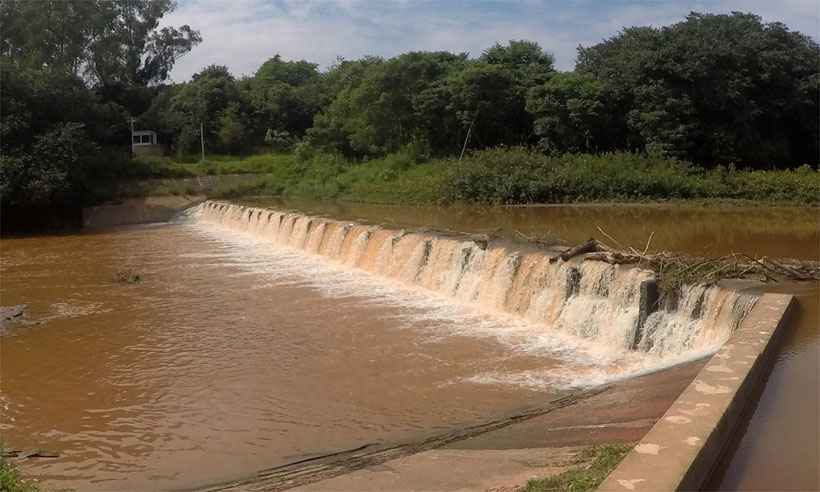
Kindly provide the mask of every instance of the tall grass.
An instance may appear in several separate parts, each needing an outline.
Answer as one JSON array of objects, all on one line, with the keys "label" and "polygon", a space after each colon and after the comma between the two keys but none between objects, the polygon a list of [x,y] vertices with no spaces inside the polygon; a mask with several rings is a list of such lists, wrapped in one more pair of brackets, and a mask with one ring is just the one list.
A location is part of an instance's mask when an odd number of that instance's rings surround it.
[{"label": "tall grass", "polygon": [[143,156],[131,160],[123,171],[125,178],[167,178],[190,177],[209,175],[234,174],[251,174],[268,173],[280,166],[295,160],[294,154],[265,154],[243,157],[223,155],[215,155],[209,156],[203,161],[193,158],[186,158],[176,159],[168,157]]},{"label": "tall grass", "polygon": [[337,155],[321,154],[312,156],[305,160],[282,161],[272,168],[252,186],[246,185],[240,189],[236,187],[214,190],[213,197],[234,197],[251,194],[281,195],[310,198],[331,198],[384,203],[430,203],[438,200],[445,175],[443,166],[436,162],[427,163],[417,162],[405,153],[388,155],[384,158],[361,162],[347,160]]}]

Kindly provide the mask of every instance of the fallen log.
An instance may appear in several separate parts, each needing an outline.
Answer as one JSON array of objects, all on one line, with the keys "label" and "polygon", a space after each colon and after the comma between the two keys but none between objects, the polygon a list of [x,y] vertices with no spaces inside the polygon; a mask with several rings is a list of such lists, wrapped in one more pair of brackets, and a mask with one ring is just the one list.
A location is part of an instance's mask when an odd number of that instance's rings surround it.
[{"label": "fallen log", "polygon": [[562,253],[557,257],[551,258],[549,262],[555,262],[559,259],[565,262],[575,257],[583,254],[606,251],[610,251],[608,249],[603,247],[600,242],[592,238],[581,244],[576,246],[575,246]]},{"label": "fallen log", "polygon": [[59,453],[49,451],[41,449],[33,449],[28,451],[18,450],[3,450],[0,454],[3,458],[14,458],[18,459],[35,458],[54,458],[59,457]]}]

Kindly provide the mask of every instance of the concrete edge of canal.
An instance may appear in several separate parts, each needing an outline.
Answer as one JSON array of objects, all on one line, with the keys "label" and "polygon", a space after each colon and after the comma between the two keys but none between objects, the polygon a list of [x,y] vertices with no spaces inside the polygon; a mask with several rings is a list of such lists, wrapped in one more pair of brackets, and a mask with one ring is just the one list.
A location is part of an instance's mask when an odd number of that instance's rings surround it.
[{"label": "concrete edge of canal", "polygon": [[760,298],[729,340],[704,366],[692,382],[680,395],[662,417],[600,486],[598,491],[652,491],[699,490],[704,485],[730,443],[746,409],[751,404],[773,363],[786,323],[796,304],[792,295],[766,293]]}]

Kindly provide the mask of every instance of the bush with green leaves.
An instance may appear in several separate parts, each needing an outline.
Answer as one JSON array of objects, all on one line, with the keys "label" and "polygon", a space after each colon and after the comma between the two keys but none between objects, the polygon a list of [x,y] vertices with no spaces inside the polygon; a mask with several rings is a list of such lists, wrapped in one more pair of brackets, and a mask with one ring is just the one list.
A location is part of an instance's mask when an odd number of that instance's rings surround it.
[{"label": "bush with green leaves", "polygon": [[97,145],[89,140],[81,123],[64,123],[43,134],[36,136],[30,148],[0,158],[0,193],[3,197],[4,202],[10,205],[49,205],[57,201],[58,196],[78,191],[74,186],[87,178],[84,163],[93,158],[99,149]]},{"label": "bush with green leaves", "polygon": [[803,203],[818,203],[820,199],[820,173],[806,166],[794,171],[763,171],[722,168],[706,171],[684,161],[642,154],[618,152],[600,155],[586,154],[568,154],[549,156],[523,148],[498,148],[472,153],[459,162],[451,161],[442,189],[442,198],[446,201],[464,201],[498,203],[553,203],[608,200],[621,201],[635,201],[681,199],[738,199]]},{"label": "bush with green leaves", "polygon": [[0,456],[0,491],[5,492],[40,492],[41,488],[33,481],[28,479],[23,478],[17,466],[6,458]]}]

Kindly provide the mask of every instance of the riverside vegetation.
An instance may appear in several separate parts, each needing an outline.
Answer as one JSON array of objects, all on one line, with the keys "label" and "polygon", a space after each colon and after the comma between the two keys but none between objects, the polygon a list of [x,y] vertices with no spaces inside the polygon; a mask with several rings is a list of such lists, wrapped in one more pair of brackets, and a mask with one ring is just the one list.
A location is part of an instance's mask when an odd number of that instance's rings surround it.
[{"label": "riverside vegetation", "polygon": [[0,491],[7,492],[40,492],[41,490],[35,482],[23,478],[15,465],[0,454]]},{"label": "riverside vegetation", "polygon": [[520,492],[585,492],[595,490],[631,450],[632,446],[621,444],[612,444],[590,447],[581,452],[579,458],[580,464],[558,475],[542,479],[531,479]]},{"label": "riverside vegetation", "polygon": [[[112,183],[126,179],[242,172],[261,173],[256,183],[216,191],[223,196],[258,193],[389,202],[471,201],[501,203],[727,198],[771,202],[816,203],[818,194],[820,47],[809,37],[746,12],[723,15],[695,13],[666,27],[628,27],[598,44],[579,48],[574,71],[556,71],[552,55],[537,44],[524,40],[492,45],[475,59],[465,53],[411,52],[387,59],[372,56],[340,61],[324,70],[307,60],[289,61],[274,54],[251,76],[235,78],[225,66],[206,66],[188,82],[168,84],[168,76],[177,59],[197,46],[202,36],[189,26],[158,28],[161,18],[175,7],[173,0],[83,0],[74,2],[3,2],[0,6],[0,71],[3,114],[0,129],[0,193],[6,214],[33,207],[79,207],[111,198]],[[130,161],[128,157],[132,117],[136,128],[154,129],[175,158]],[[210,157],[201,164],[184,158],[199,151],[201,124],[207,152],[241,157]]]},{"label": "riverside vegetation", "polygon": [[[432,203],[477,202],[492,204],[557,203],[600,201],[651,201],[680,199],[739,200],[768,203],[817,204],[820,199],[820,174],[807,165],[793,170],[739,170],[731,166],[719,166],[708,170],[684,161],[634,153],[580,154],[546,155],[534,149],[500,147],[467,153],[463,158],[426,158],[405,150],[379,158],[358,161],[331,154],[304,156],[289,154],[256,155],[242,159],[223,157],[200,163],[184,163],[165,158],[136,160],[134,168],[144,177],[186,177],[212,174],[254,173],[258,179],[238,185],[218,186],[209,193],[215,198],[228,198],[251,195],[276,195],[306,198],[328,198],[368,202],[422,204]],[[178,194],[193,194],[185,184],[164,187],[159,193]]]}]

